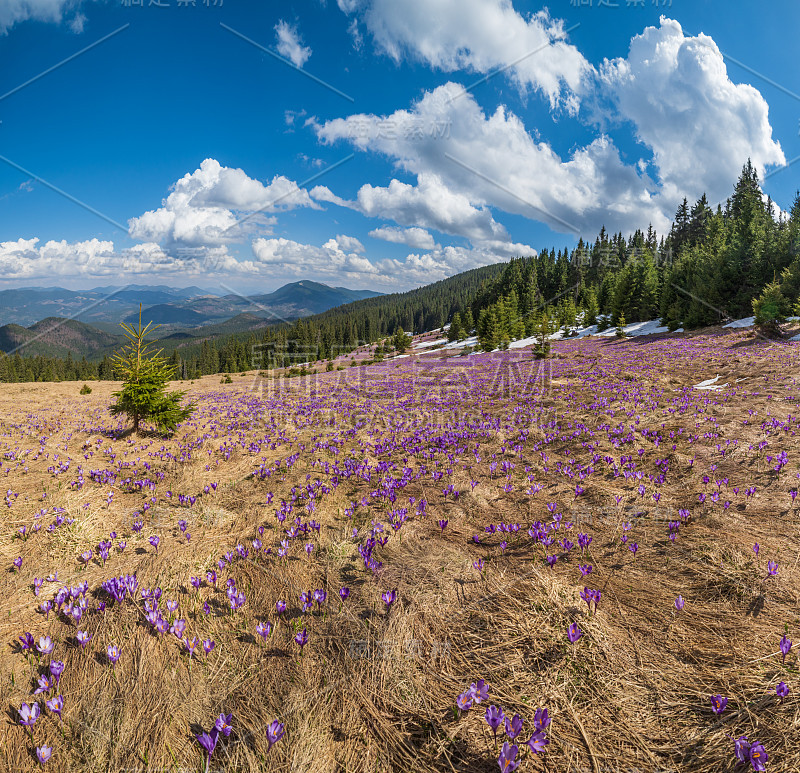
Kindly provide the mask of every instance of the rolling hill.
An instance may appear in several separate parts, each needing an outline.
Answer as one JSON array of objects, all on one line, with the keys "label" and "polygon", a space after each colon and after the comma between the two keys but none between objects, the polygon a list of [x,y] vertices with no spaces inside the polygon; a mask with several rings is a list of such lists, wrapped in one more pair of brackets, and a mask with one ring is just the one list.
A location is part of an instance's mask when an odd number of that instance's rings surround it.
[{"label": "rolling hill", "polygon": [[124,336],[111,334],[79,321],[56,317],[48,317],[27,328],[14,324],[8,324],[0,327],[0,350],[7,353],[19,351],[22,356],[36,355],[65,358],[69,354],[74,358],[87,357],[111,350],[122,343]]}]

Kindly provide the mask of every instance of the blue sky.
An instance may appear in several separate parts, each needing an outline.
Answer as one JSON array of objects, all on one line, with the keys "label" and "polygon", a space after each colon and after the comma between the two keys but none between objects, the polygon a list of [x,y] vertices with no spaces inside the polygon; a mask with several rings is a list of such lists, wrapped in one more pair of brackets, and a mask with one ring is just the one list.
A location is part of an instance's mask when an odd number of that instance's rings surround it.
[{"label": "blue sky", "polygon": [[247,291],[268,290],[303,277],[356,288],[402,290],[547,246],[573,246],[581,235],[592,239],[600,226],[627,233],[651,223],[662,233],[683,196],[724,199],[748,155],[760,170],[764,189],[784,211],[794,199],[800,150],[800,78],[792,56],[800,9],[792,0],[763,4],[701,0],[563,0],[548,6],[517,0],[302,0],[280,4],[222,0],[126,0],[5,0],[0,8],[0,275],[0,286],[40,285],[93,286],[126,282],[214,286],[220,282]]}]

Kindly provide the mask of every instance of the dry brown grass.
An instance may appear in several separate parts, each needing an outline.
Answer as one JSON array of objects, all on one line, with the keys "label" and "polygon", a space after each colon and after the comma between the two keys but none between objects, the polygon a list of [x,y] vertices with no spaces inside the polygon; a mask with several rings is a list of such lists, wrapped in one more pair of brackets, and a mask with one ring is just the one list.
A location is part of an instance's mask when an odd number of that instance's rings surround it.
[{"label": "dry brown grass", "polygon": [[[502,426],[481,428],[452,462],[439,452],[437,467],[416,448],[384,453],[371,446],[381,438],[407,439],[426,414],[406,395],[370,387],[356,395],[334,386],[341,373],[321,377],[322,409],[291,414],[310,402],[301,380],[290,381],[280,403],[244,421],[227,413],[225,395],[248,399],[249,378],[221,388],[218,377],[208,377],[190,386],[204,413],[172,439],[153,437],[114,439],[101,434],[112,384],[94,384],[91,396],[78,397],[79,384],[0,385],[0,451],[37,449],[41,435],[50,458],[27,462],[27,473],[4,458],[0,476],[19,496],[0,522],[0,590],[7,612],[0,617],[0,688],[7,711],[0,735],[0,770],[35,770],[33,747],[47,743],[56,750],[48,768],[67,771],[201,770],[203,758],[194,737],[222,711],[233,713],[234,733],[217,747],[210,768],[229,771],[496,771],[494,746],[481,709],[454,715],[455,697],[480,677],[491,686],[491,702],[522,716],[529,731],[535,708],[547,705],[553,717],[547,754],[524,760],[519,770],[622,772],[734,771],[732,736],[745,734],[766,744],[770,771],[800,771],[799,683],[795,649],[782,667],[777,645],[785,626],[798,634],[800,602],[798,519],[785,494],[798,468],[795,458],[779,478],[745,448],[764,437],[756,421],[742,427],[748,408],[786,420],[793,403],[766,398],[783,394],[784,352],[731,335],[727,356],[708,345],[708,363],[701,374],[688,359],[662,363],[658,352],[627,342],[630,362],[650,359],[651,370],[631,381],[615,349],[587,353],[577,345],[560,350],[558,378],[546,399],[531,404],[481,387],[449,397],[463,413],[502,417]],[[611,476],[602,461],[585,485],[593,523],[576,525],[594,538],[586,560],[596,568],[586,581],[578,571],[577,549],[550,569],[525,532],[532,520],[546,520],[549,501],[569,516],[575,483],[554,470],[555,460],[592,461],[569,423],[633,422],[641,429],[683,430],[674,450],[642,440],[616,450],[598,430],[595,453],[616,456],[645,448],[641,467],[653,473],[655,458],[672,459],[661,505],[692,508],[693,517],[673,546],[646,500],[633,532],[641,547],[635,559],[619,540],[625,504],[640,505],[635,482]],[[359,460],[396,462],[395,476],[424,463],[429,474],[398,491],[397,507],[425,495],[430,513],[393,534],[383,505],[358,508],[351,524],[342,511],[377,485],[352,477],[321,500],[313,517],[323,525],[311,559],[295,544],[286,562],[273,555],[282,534],[273,513],[292,488],[326,475],[312,461],[341,462],[352,455]],[[86,615],[80,626],[94,637],[86,651],[73,645],[75,626],[54,614],[45,620],[32,593],[32,579],[57,571],[61,583],[87,581],[93,592],[109,576],[136,572],[141,588],[164,588],[164,597],[177,599],[190,636],[215,639],[216,649],[190,660],[172,635],[156,636],[145,622],[140,600]],[[23,630],[53,637],[63,671],[64,724],[45,712],[33,728],[34,744],[17,722],[16,708],[30,699],[38,671],[14,645]],[[165,477],[155,490],[159,500],[140,535],[131,533],[132,514],[151,493],[122,493],[107,507],[108,487],[89,482],[88,470],[109,466],[106,447],[129,461],[148,462]],[[740,375],[760,385],[725,401],[711,392],[705,414],[662,412],[680,389],[720,371],[727,382]],[[547,448],[548,462],[528,448],[554,429],[534,426],[522,454],[502,453],[520,404],[524,416],[555,407],[561,432]],[[696,504],[715,444],[735,437],[741,442],[714,473],[742,489],[730,509]],[[187,579],[204,571],[238,543],[249,546],[260,525],[272,555],[237,562],[220,574],[218,589],[192,590]],[[384,523],[391,540],[375,552],[384,568],[376,575],[365,569],[350,533],[354,524],[364,534],[373,518]],[[15,534],[43,506],[61,506],[75,522],[50,534],[45,526],[23,543]],[[114,530],[128,539],[126,552],[82,570],[75,557]],[[607,386],[616,417],[583,413],[578,406],[593,395],[586,371]],[[187,463],[147,456],[205,434],[210,435]],[[299,592],[316,588],[328,590],[326,613],[300,615]],[[522,523],[504,553],[483,528],[500,521]],[[220,589],[229,575],[247,595],[246,607],[232,615]],[[212,480],[220,485],[189,510],[165,499],[164,491],[197,495]],[[345,414],[356,403],[382,414],[350,433]],[[488,474],[492,455],[514,462],[512,493],[502,491],[503,473]],[[578,593],[586,583],[604,593],[597,615],[589,615]],[[299,452],[297,464],[262,480],[250,473]],[[268,752],[264,729],[275,718],[286,724],[286,737]],[[687,443],[686,432],[706,432],[706,416],[716,414],[719,437]],[[282,430],[288,442],[249,453],[247,444]],[[55,477],[48,470],[55,454],[73,459],[69,471]],[[709,696],[719,692],[731,701],[720,719],[711,712]],[[291,639],[296,626],[308,628],[309,643],[301,657]],[[255,636],[255,624],[268,619],[277,627],[265,645]],[[120,663],[111,668],[103,654],[111,641],[123,647]],[[373,370],[401,386],[403,374],[390,363]],[[566,627],[577,620],[584,634],[575,647],[566,642]],[[332,436],[341,440],[339,454],[309,446]],[[379,593],[394,587],[399,599],[387,614]],[[429,394],[425,409],[448,421],[448,413]],[[545,489],[529,497],[526,465]],[[447,481],[463,492],[455,503],[439,493]],[[793,691],[781,705],[773,693],[780,679]],[[82,491],[69,488],[80,463],[87,481]],[[771,448],[798,449],[791,437],[771,438]],[[779,576],[765,581],[767,558],[779,560]],[[340,613],[337,592],[345,584],[353,592]],[[193,539],[187,545],[176,524],[185,517]],[[621,398],[622,386],[640,389],[635,403]],[[283,622],[273,613],[280,598],[290,606]],[[429,472],[453,467],[453,475],[433,482]],[[754,501],[742,495],[751,480],[760,488]],[[157,555],[146,540],[155,532],[163,538]],[[479,556],[488,559],[484,577],[471,566]],[[20,573],[6,570],[18,554],[24,557]],[[678,592],[687,600],[683,613],[673,609]],[[203,598],[214,602],[209,617],[199,610]],[[45,582],[41,598],[50,598],[55,586]],[[443,534],[435,522],[449,519]],[[479,442],[481,463],[471,453]]]}]

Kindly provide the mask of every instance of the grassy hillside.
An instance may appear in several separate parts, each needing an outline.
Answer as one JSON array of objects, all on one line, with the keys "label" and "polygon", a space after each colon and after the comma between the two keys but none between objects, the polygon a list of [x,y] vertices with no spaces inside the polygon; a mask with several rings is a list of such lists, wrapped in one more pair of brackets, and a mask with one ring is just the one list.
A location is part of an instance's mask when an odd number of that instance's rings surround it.
[{"label": "grassy hillside", "polygon": [[[763,745],[770,773],[800,771],[798,504],[794,502],[800,465],[792,439],[800,397],[793,344],[781,346],[738,330],[725,335],[683,335],[647,340],[582,339],[554,343],[552,361],[536,363],[528,350],[420,363],[409,359],[286,381],[235,376],[229,385],[212,375],[188,386],[199,410],[173,437],[124,435],[125,425],[107,413],[113,383],[99,382],[83,397],[77,384],[7,384],[0,392],[0,448],[7,494],[0,538],[2,598],[0,680],[7,720],[0,725],[0,769],[23,773],[41,770],[33,749],[53,747],[47,770],[80,773],[131,770],[371,773],[496,773],[503,744],[518,747],[519,773],[741,773],[754,768],[736,764],[735,739]],[[208,766],[197,736],[210,730],[222,712],[231,733],[219,736]],[[42,708],[29,733],[19,722],[22,703]],[[61,680],[35,694],[52,664]],[[271,746],[266,733],[273,721],[286,732]],[[63,695],[60,719],[44,702]],[[485,718],[502,712],[495,737]]]}]

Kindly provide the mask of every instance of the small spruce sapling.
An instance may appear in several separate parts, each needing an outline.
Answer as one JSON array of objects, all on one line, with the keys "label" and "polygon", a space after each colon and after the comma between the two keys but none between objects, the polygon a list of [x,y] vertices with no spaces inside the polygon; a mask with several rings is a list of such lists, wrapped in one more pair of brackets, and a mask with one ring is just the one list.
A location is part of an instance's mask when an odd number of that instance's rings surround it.
[{"label": "small spruce sapling", "polygon": [[121,323],[129,342],[112,358],[116,372],[122,377],[123,388],[112,395],[118,399],[109,409],[112,415],[126,414],[133,420],[133,432],[138,433],[142,421],[149,421],[160,431],[173,432],[177,424],[189,418],[195,410],[195,405],[181,406],[185,391],[165,392],[168,383],[174,376],[175,367],[160,355],[163,350],[151,351],[152,343],[146,339],[158,326],[151,327],[152,323],[142,326],[140,304],[138,325],[134,327]]}]

